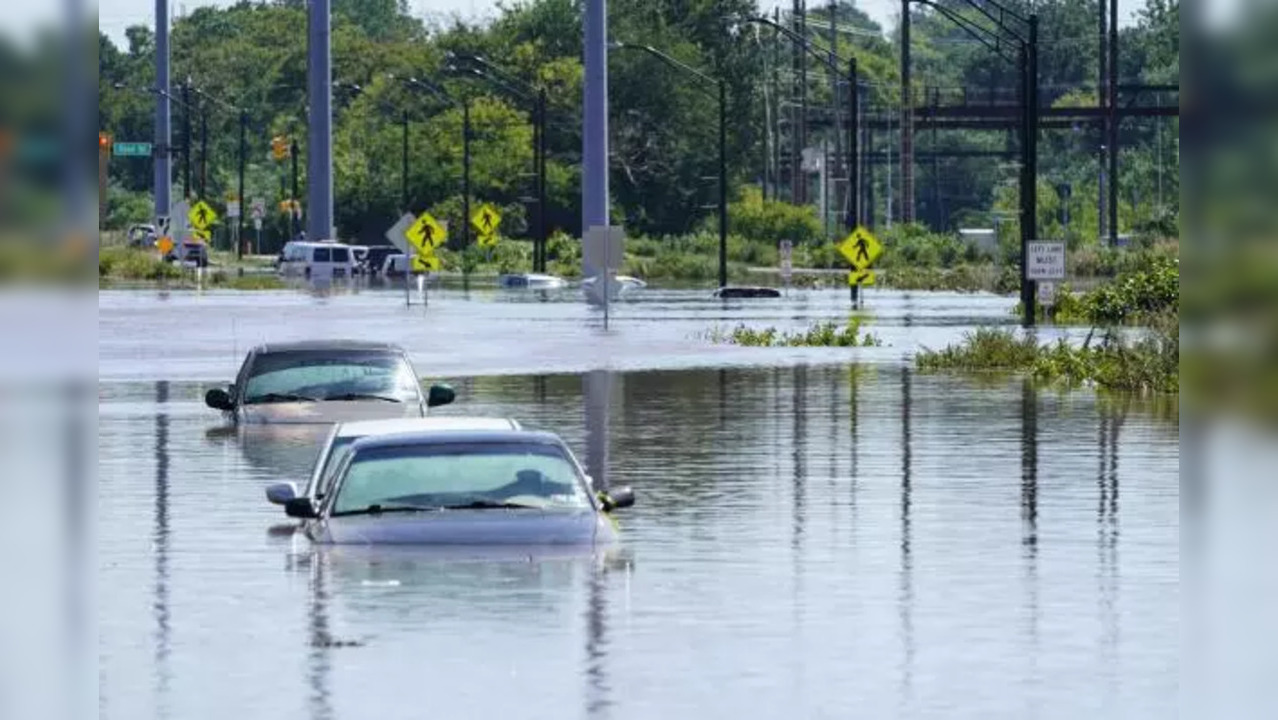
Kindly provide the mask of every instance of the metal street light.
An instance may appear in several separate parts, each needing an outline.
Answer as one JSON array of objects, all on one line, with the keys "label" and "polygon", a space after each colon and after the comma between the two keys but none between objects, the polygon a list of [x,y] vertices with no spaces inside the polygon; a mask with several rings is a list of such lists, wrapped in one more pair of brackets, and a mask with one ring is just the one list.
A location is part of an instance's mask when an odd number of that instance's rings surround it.
[{"label": "metal street light", "polygon": [[659,59],[668,65],[689,73],[704,83],[717,86],[719,113],[718,133],[719,137],[719,194],[718,203],[719,225],[719,261],[718,278],[720,288],[726,287],[728,282],[727,259],[728,214],[727,205],[727,152],[726,129],[727,121],[726,98],[726,84],[721,77],[716,79],[693,67],[651,46],[632,44],[614,41],[610,47],[614,49],[628,49],[642,51]]},{"label": "metal street light", "polygon": [[[533,145],[535,192],[537,211],[537,234],[534,245],[533,272],[545,272],[547,259],[546,246],[548,240],[546,164],[547,152],[546,134],[547,112],[547,94],[544,87],[535,86],[508,73],[481,56],[450,52],[446,56],[450,63],[449,69],[470,74],[488,80],[510,94],[532,105]],[[456,64],[457,59],[480,66],[463,69]]]},{"label": "metal street light", "polygon": [[[427,79],[415,77],[404,77],[388,74],[389,79],[398,80],[408,87],[430,93],[452,107],[461,107],[463,118],[463,214],[462,225],[463,237],[462,248],[464,249],[470,245],[470,227],[469,223],[471,190],[471,143],[472,137],[470,113],[470,99],[463,97],[460,101],[447,92],[444,88]],[[404,182],[407,183],[407,137],[405,134],[404,153]]]}]

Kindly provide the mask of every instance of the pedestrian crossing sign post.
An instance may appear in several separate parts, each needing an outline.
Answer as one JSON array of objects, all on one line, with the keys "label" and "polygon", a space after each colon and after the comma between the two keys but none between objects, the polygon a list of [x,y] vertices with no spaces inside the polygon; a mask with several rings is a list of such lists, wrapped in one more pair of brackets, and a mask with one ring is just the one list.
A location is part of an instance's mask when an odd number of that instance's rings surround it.
[{"label": "pedestrian crossing sign post", "polygon": [[425,254],[428,250],[431,255],[435,249],[443,245],[447,240],[447,228],[437,220],[429,213],[422,213],[404,234],[410,243],[418,249],[420,253]]},{"label": "pedestrian crossing sign post", "polygon": [[858,270],[867,270],[882,255],[883,249],[877,238],[864,227],[857,227],[838,247],[839,252],[847,259],[852,266]]},{"label": "pedestrian crossing sign post", "polygon": [[865,286],[872,286],[876,284],[876,277],[874,272],[869,270],[854,270],[849,273],[848,279],[849,285],[854,287]]},{"label": "pedestrian crossing sign post", "polygon": [[188,220],[191,226],[198,230],[205,230],[218,221],[218,214],[205,202],[201,200],[195,203],[190,209],[188,215]]},{"label": "pedestrian crossing sign post", "polygon": [[471,221],[482,246],[484,238],[491,238],[490,242],[495,245],[495,239],[502,220],[501,214],[490,204],[484,204],[475,210],[471,217]]}]

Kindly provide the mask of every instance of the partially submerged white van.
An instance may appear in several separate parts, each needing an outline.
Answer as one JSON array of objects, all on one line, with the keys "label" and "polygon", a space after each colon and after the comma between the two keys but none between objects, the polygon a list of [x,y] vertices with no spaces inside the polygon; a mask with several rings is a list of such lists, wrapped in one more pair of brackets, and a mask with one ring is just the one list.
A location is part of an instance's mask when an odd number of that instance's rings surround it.
[{"label": "partially submerged white van", "polygon": [[294,241],[286,244],[281,254],[280,273],[286,277],[302,277],[308,279],[350,279],[355,273],[356,263],[354,254],[350,246],[330,241],[324,242],[312,242]]}]

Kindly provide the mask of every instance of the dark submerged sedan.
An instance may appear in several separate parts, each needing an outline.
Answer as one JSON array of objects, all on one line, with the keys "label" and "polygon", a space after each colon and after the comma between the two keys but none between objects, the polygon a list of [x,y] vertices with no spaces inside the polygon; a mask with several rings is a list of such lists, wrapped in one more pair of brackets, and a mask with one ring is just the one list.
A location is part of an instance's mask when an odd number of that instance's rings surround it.
[{"label": "dark submerged sedan", "polygon": [[368,419],[426,416],[427,408],[450,404],[455,397],[452,389],[443,385],[432,386],[428,395],[424,397],[418,377],[402,348],[390,344],[353,341],[311,341],[304,342],[260,345],[249,352],[234,382],[227,389],[210,389],[205,398],[207,406],[221,411],[237,424],[292,423],[312,424]]},{"label": "dark submerged sedan", "polygon": [[564,442],[553,434],[520,430],[490,430],[482,431],[428,431],[364,438],[353,443],[335,472],[330,492],[321,500],[300,496],[284,505],[287,515],[304,520],[302,530],[310,539],[320,544],[525,545],[608,545],[618,540],[609,513],[633,505],[635,496],[628,488],[609,493],[597,492]]}]

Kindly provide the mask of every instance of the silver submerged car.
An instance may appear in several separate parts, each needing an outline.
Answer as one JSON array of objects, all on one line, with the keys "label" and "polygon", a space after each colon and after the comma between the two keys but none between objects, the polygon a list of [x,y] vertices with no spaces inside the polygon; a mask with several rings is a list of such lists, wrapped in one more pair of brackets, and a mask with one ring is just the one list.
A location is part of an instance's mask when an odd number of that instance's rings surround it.
[{"label": "silver submerged car", "polygon": [[354,441],[342,457],[323,498],[297,497],[285,502],[286,514],[303,520],[302,531],[317,544],[529,545],[609,545],[618,539],[610,513],[634,505],[634,493],[626,488],[609,493],[595,493],[587,476],[563,441],[552,433],[512,430],[429,431],[369,437]]},{"label": "silver submerged car", "polygon": [[209,407],[222,411],[227,418],[238,424],[283,423],[328,423],[352,420],[425,416],[427,408],[450,404],[455,398],[454,390],[444,385],[432,385],[428,396],[424,396],[417,375],[403,350],[395,345],[353,341],[314,341],[306,342],[262,345],[249,352],[233,384],[226,389],[212,389],[206,394],[205,401]]}]

